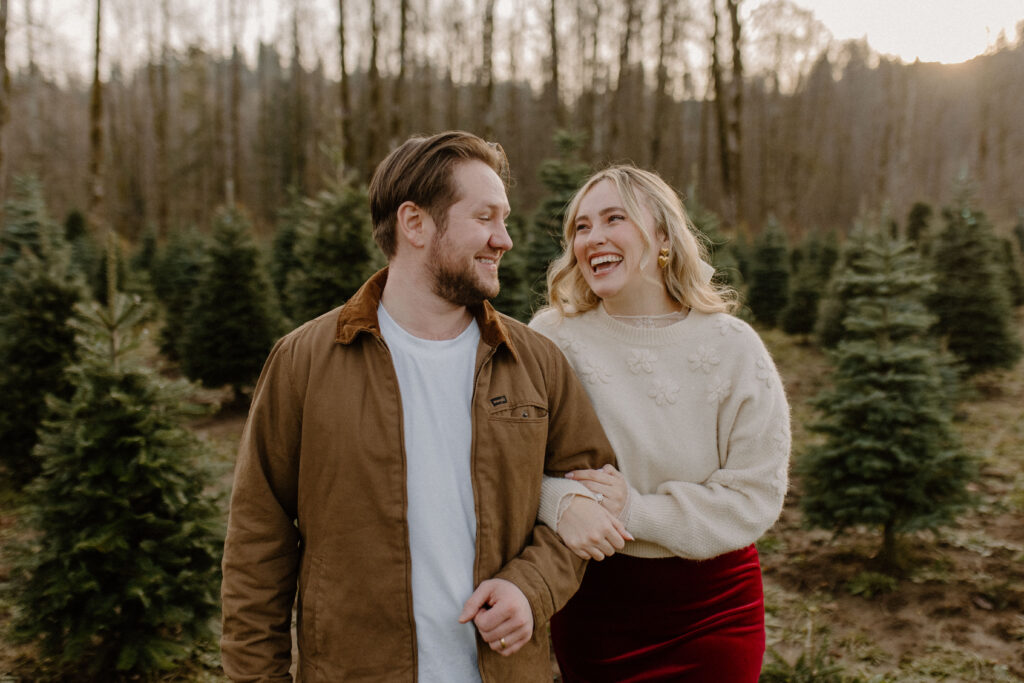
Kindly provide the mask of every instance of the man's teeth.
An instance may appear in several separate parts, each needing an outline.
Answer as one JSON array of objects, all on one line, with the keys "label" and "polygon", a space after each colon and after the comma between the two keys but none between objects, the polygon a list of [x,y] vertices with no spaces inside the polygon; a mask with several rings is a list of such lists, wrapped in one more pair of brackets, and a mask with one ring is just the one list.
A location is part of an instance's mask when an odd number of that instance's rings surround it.
[{"label": "man's teeth", "polygon": [[622,261],[622,256],[610,255],[602,255],[591,259],[590,264],[593,269],[600,265],[605,263],[618,262]]}]

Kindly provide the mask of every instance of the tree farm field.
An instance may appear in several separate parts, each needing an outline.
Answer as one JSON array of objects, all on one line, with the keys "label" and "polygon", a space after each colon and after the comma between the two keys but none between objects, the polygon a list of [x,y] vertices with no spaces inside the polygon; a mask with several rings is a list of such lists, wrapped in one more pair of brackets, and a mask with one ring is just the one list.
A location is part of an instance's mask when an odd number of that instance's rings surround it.
[{"label": "tree farm field", "polygon": [[[975,376],[967,385],[968,397],[959,407],[955,426],[967,449],[979,460],[980,478],[971,486],[976,502],[950,526],[904,538],[910,566],[901,577],[881,574],[871,560],[882,544],[878,531],[864,528],[836,535],[829,531],[804,529],[800,512],[801,483],[794,475],[781,519],[758,544],[764,569],[768,648],[765,668],[790,672],[789,681],[1024,682],[1024,360],[1013,369]],[[786,384],[792,412],[794,462],[815,436],[806,428],[816,417],[808,401],[829,383],[829,361],[818,348],[777,330],[760,330]],[[244,410],[228,409],[196,421],[192,427],[213,444],[218,460],[212,464],[224,489],[225,516],[235,451],[245,418]],[[34,680],[31,648],[0,639],[0,683],[20,683]],[[19,492],[0,490],[0,583],[7,580],[10,570],[9,542],[17,535]],[[198,654],[186,669],[163,680],[225,682],[215,649]],[[10,598],[0,595],[0,633],[11,619]],[[203,391],[195,398],[202,403],[230,399],[230,392]],[[1017,310],[1017,326],[1024,337],[1024,310]]]}]

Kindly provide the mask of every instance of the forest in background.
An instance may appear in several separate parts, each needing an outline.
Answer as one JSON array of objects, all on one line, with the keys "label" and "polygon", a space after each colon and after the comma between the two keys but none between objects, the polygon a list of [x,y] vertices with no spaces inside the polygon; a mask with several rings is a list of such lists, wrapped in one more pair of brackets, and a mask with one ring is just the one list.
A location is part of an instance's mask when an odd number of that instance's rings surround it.
[{"label": "forest in background", "polygon": [[[4,50],[2,179],[6,188],[21,174],[40,178],[51,212],[58,218],[79,210],[95,224],[109,224],[133,242],[148,229],[162,237],[193,226],[205,231],[217,206],[237,203],[252,217],[257,231],[268,236],[290,196],[311,196],[342,179],[363,183],[387,150],[411,134],[461,127],[502,143],[513,167],[513,209],[530,215],[545,196],[537,171],[544,160],[558,155],[554,131],[567,130],[578,138],[577,161],[592,168],[624,159],[657,170],[676,187],[722,217],[725,227],[758,232],[770,215],[793,237],[836,228],[845,232],[858,215],[887,207],[893,216],[905,216],[913,203],[948,204],[958,174],[972,177],[978,201],[998,227],[1016,222],[1024,204],[1024,114],[1024,40],[1001,37],[990,53],[961,64],[907,63],[875,54],[864,41],[835,42],[811,13],[786,0],[772,0],[745,14],[742,0],[514,0],[370,0],[364,3],[296,1],[276,4],[277,36],[253,36],[238,0],[217,0],[215,37],[201,35],[183,6],[165,0],[81,2],[87,32],[95,41],[93,79],[42,69],[43,51],[62,49],[36,36],[45,29],[30,24],[17,28],[18,43]],[[119,40],[103,42],[102,22],[113,22]],[[311,38],[331,23],[334,44]],[[35,3],[21,0],[27,15]]]}]

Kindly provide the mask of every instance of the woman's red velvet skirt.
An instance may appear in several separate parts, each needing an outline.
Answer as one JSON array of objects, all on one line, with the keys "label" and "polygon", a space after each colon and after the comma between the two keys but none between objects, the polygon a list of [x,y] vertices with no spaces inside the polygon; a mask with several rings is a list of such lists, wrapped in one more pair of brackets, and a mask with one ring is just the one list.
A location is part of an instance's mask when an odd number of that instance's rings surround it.
[{"label": "woman's red velvet skirt", "polygon": [[617,554],[603,561],[590,561],[579,592],[551,619],[552,642],[564,682],[569,683],[673,681],[692,683],[755,683],[759,677],[765,648],[764,604],[760,565],[754,545],[704,561],[669,558],[646,559]]}]

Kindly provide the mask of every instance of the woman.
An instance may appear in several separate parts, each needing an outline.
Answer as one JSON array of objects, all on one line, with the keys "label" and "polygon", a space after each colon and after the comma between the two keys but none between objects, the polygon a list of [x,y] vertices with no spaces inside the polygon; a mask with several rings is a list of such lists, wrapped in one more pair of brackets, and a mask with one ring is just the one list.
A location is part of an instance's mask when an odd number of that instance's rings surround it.
[{"label": "woman", "polygon": [[585,386],[616,452],[621,472],[610,467],[569,473],[570,481],[547,478],[540,516],[577,554],[602,561],[590,563],[579,592],[551,622],[553,641],[564,681],[708,681],[738,683],[757,681],[765,647],[763,592],[755,541],[778,519],[786,489],[790,439],[788,407],[782,383],[763,343],[749,325],[728,314],[734,306],[728,292],[714,288],[699,244],[678,195],[655,174],[629,166],[615,166],[593,175],[570,202],[564,224],[566,252],[550,266],[548,277],[548,305],[530,324],[561,346]]}]

